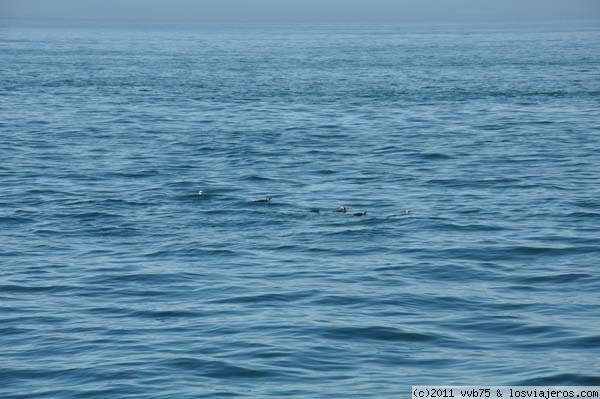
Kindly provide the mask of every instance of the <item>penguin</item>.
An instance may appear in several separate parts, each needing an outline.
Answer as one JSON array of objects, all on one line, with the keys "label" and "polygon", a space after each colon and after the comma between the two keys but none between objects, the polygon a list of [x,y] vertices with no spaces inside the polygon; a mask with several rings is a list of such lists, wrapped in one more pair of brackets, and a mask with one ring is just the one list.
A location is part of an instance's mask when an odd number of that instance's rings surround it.
[{"label": "penguin", "polygon": [[367,215],[367,211],[363,211],[355,213],[354,212],[354,216],[365,216]]},{"label": "penguin", "polygon": [[347,210],[345,206],[343,206],[338,208],[337,208],[336,212],[345,213],[347,212]]},{"label": "penguin", "polygon": [[261,203],[270,203],[272,199],[272,197],[268,197],[264,198],[258,199],[252,201],[252,202]]}]

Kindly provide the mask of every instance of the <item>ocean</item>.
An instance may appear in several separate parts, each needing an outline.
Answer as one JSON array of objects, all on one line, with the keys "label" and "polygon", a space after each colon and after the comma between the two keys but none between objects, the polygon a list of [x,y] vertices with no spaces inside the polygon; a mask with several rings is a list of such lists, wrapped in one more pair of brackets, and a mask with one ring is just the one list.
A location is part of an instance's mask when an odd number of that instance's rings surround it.
[{"label": "ocean", "polygon": [[[425,25],[209,25],[99,26],[92,24],[52,25],[4,19],[0,23],[0,395],[3,399],[186,398],[400,398],[409,395],[411,385],[600,385],[600,26],[594,21]],[[252,202],[270,196],[270,203]]]}]

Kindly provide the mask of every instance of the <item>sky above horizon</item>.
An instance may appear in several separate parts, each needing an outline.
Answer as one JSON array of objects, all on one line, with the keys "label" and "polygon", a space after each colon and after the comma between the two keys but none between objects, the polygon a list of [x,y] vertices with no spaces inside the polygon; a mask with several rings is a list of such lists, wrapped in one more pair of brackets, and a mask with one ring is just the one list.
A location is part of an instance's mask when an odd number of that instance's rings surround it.
[{"label": "sky above horizon", "polygon": [[600,0],[0,0],[0,17],[113,19],[144,20],[189,20],[222,22],[226,21],[271,22],[436,22],[507,20],[531,20],[600,19]]}]

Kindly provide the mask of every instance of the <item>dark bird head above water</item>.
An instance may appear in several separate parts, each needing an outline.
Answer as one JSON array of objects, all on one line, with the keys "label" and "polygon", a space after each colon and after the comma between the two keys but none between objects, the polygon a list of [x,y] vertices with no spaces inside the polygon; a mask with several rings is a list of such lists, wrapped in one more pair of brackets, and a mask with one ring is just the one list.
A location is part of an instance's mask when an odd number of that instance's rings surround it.
[{"label": "dark bird head above water", "polygon": [[336,212],[345,213],[347,212],[347,210],[345,206],[340,206],[342,207],[337,208]]},{"label": "dark bird head above water", "polygon": [[367,215],[367,211],[363,211],[355,213],[354,212],[354,216],[365,216]]},{"label": "dark bird head above water", "polygon": [[265,198],[257,199],[252,202],[263,203],[267,203],[271,202],[272,198],[273,197],[267,197]]},{"label": "dark bird head above water", "polygon": [[411,215],[412,213],[412,211],[408,209],[404,211],[404,215]]}]

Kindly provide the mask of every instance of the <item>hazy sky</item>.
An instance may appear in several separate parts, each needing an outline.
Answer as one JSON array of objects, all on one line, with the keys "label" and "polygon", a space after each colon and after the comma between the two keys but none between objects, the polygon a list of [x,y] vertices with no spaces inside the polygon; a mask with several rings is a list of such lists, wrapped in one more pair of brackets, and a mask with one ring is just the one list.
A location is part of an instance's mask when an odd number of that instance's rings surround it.
[{"label": "hazy sky", "polygon": [[462,21],[563,19],[586,18],[600,19],[600,0],[0,0],[0,16],[17,17],[120,18],[146,20],[179,19],[205,21],[326,22],[400,22],[404,21],[427,22]]}]

